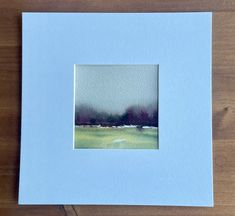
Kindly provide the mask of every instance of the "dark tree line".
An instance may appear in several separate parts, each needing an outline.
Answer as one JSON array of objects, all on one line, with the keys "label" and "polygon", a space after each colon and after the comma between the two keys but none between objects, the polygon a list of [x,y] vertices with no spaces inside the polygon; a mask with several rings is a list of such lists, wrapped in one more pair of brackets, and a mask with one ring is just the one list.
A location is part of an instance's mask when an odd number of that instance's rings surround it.
[{"label": "dark tree line", "polygon": [[89,106],[83,105],[82,106],[76,107],[75,120],[75,124],[78,125],[91,125],[112,126],[132,125],[136,125],[141,127],[144,126],[153,126],[158,127],[158,110],[147,107],[141,106],[132,106],[126,109],[124,113],[122,114],[110,114],[106,112],[100,112]]}]

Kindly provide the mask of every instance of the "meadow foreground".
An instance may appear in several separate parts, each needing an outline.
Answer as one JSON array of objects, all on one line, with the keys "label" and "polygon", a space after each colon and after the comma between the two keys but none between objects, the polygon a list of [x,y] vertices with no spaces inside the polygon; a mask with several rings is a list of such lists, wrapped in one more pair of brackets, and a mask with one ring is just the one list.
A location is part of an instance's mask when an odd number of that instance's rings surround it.
[{"label": "meadow foreground", "polygon": [[75,143],[74,148],[77,149],[158,149],[158,128],[154,127],[144,128],[140,130],[134,127],[129,128],[123,127],[89,127],[75,126]]}]

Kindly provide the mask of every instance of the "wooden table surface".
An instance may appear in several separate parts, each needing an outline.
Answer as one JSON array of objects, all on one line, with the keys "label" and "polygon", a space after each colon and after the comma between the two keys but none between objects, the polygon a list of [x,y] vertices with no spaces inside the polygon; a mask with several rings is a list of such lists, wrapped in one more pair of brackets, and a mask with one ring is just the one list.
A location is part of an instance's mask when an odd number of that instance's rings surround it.
[{"label": "wooden table surface", "polygon": [[[37,0],[33,1],[25,0],[0,0],[0,216],[17,215],[25,215],[29,216],[36,215],[40,216],[44,215],[49,216],[61,215],[84,216],[119,216],[123,215],[134,216],[176,215],[185,216],[195,215],[219,216],[217,215],[226,216],[235,215],[235,1],[229,0],[164,0],[92,0]],[[17,206],[19,168],[21,93],[21,45],[21,11],[35,11],[86,12],[133,12],[186,11],[213,11],[213,147],[214,169],[214,186],[215,208],[186,207],[158,207],[136,206],[25,206]]]}]

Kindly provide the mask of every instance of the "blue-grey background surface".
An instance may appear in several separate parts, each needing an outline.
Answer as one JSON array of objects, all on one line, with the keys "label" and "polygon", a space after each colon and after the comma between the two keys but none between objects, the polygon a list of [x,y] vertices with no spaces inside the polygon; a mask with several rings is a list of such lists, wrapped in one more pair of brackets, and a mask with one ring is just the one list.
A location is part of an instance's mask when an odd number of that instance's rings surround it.
[{"label": "blue-grey background surface", "polygon": [[[79,14],[57,13],[23,13],[23,62],[21,158],[19,200],[19,204],[105,204],[211,206],[213,205],[212,156],[211,77],[211,13],[189,13],[111,14],[83,13]],[[159,124],[160,128],[159,137],[160,147],[159,151],[151,150],[73,150],[73,99],[74,87],[73,72],[75,64],[160,64],[159,81]]]}]

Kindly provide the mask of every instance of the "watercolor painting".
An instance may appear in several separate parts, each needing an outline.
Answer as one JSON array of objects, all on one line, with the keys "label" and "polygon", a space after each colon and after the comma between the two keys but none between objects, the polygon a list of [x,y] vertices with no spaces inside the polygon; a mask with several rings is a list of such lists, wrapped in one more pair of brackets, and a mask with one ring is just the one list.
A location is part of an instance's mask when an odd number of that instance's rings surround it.
[{"label": "watercolor painting", "polygon": [[74,149],[159,149],[158,135],[158,83],[159,65],[75,65],[74,70],[74,91],[75,95],[74,102],[75,107],[74,120]]}]

